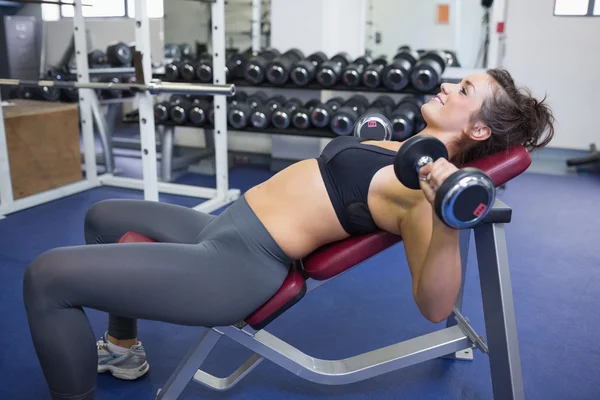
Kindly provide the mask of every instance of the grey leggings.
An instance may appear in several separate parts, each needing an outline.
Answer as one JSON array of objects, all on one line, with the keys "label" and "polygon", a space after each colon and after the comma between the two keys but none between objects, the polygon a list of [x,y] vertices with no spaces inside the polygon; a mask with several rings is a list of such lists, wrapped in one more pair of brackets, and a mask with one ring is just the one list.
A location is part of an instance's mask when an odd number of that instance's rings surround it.
[{"label": "grey leggings", "polygon": [[[279,288],[287,275],[291,261],[279,247],[242,197],[217,217],[180,206],[136,200],[109,200],[100,202],[88,211],[84,222],[86,242],[90,245],[53,249],[37,257],[26,270],[24,278],[24,301],[34,346],[53,399],[90,400],[94,398],[97,369],[96,339],[83,308],[87,307],[109,313],[111,332],[123,338],[136,337],[136,319],[161,321],[180,325],[212,327],[230,325],[244,319],[270,298]],[[134,231],[150,237],[162,243],[142,243],[114,244],[126,231]]]}]

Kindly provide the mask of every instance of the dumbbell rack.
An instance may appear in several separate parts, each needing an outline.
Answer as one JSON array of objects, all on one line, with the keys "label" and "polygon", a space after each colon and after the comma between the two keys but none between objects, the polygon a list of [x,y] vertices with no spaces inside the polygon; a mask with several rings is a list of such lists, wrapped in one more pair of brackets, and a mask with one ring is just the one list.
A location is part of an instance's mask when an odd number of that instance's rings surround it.
[{"label": "dumbbell rack", "polygon": [[[240,196],[240,189],[229,189],[227,161],[227,138],[226,101],[225,96],[214,96],[214,103],[216,107],[215,116],[214,139],[216,174],[216,188],[200,187],[188,185],[158,182],[157,169],[155,130],[152,93],[145,91],[136,94],[140,114],[139,123],[140,128],[143,172],[143,179],[119,177],[109,173],[98,176],[95,150],[92,106],[99,101],[92,89],[80,89],[79,110],[84,149],[85,177],[77,182],[15,200],[13,195],[3,113],[0,106],[0,219],[6,215],[104,185],[123,188],[143,190],[145,200],[159,201],[159,192],[208,199],[194,208],[206,212],[212,212],[230,203]],[[216,70],[213,82],[217,84],[225,84],[225,57],[224,0],[214,0],[211,4],[212,19],[213,61]],[[136,14],[136,50],[142,54],[142,70],[145,84],[149,83],[152,77],[149,22],[146,0],[135,0]],[[85,20],[82,13],[82,0],[75,0],[73,6],[75,10],[73,21],[75,44],[75,54],[78,82],[89,82],[90,71],[88,65]]]}]

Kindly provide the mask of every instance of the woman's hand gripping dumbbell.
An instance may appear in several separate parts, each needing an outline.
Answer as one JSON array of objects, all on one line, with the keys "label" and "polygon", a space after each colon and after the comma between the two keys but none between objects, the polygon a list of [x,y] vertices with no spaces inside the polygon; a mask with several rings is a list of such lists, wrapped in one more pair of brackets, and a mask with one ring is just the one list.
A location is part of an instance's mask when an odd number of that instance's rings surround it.
[{"label": "woman's hand gripping dumbbell", "polygon": [[492,207],[495,199],[495,187],[490,177],[481,170],[474,168],[465,168],[459,169],[448,161],[448,153],[444,144],[435,137],[424,135],[416,135],[403,143],[396,155],[394,166],[394,170],[397,177],[404,186],[415,190],[422,189],[428,201],[432,204],[439,219],[450,228],[459,229],[465,229],[470,228],[479,223],[488,214]]}]

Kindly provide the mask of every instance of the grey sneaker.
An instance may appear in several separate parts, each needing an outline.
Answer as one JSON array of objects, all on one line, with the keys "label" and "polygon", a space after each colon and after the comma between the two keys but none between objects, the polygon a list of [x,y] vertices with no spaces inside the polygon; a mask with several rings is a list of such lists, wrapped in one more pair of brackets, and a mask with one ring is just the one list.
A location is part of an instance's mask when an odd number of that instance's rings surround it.
[{"label": "grey sneaker", "polygon": [[149,369],[149,364],[147,363],[145,351],[141,342],[131,347],[126,354],[112,353],[108,348],[105,336],[102,340],[97,341],[98,359],[98,373],[103,373],[109,371],[114,377],[125,380],[135,380],[147,373]]}]

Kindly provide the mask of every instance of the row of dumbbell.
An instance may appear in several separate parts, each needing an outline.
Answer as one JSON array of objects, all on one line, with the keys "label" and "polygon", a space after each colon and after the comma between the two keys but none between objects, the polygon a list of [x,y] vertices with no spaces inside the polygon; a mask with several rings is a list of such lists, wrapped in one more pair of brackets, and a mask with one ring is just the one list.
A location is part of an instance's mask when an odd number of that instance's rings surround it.
[{"label": "row of dumbbell", "polygon": [[133,60],[133,55],[135,51],[135,44],[128,44],[121,42],[111,44],[107,47],[106,51],[104,51],[97,49],[88,53],[88,63],[91,68],[107,68],[111,67],[118,68],[128,67],[132,66]]},{"label": "row of dumbbell", "polygon": [[[228,55],[225,70],[227,82],[242,79],[254,85],[260,85],[266,82],[275,85],[284,85],[290,81],[300,87],[316,82],[326,88],[342,85],[350,88],[362,86],[375,89],[383,86],[391,91],[399,92],[411,85],[415,89],[422,92],[429,92],[440,84],[442,75],[448,64],[449,57],[444,51],[428,51],[421,54],[405,46],[400,48],[392,60],[388,60],[386,56],[381,56],[374,59],[366,54],[353,61],[347,53],[341,52],[328,59],[324,52],[317,52],[306,57],[299,49],[291,49],[282,54],[274,49],[267,49],[253,56],[250,50]],[[196,60],[185,60],[168,64],[165,68],[165,81],[197,81],[211,84],[213,77],[212,56],[205,55]]]},{"label": "row of dumbbell", "polygon": [[[249,96],[239,91],[228,103],[227,116],[228,125],[237,130],[252,128],[261,129],[274,128],[280,130],[294,128],[299,130],[316,129],[327,129],[337,135],[350,135],[354,125],[361,114],[377,112],[389,118],[393,125],[393,140],[402,141],[423,129],[424,125],[420,111],[423,102],[415,96],[407,96],[396,104],[389,96],[379,96],[371,104],[365,96],[357,95],[345,100],[337,96],[324,103],[316,99],[304,103],[296,98],[287,99],[283,96],[268,97],[262,92],[257,92]],[[214,124],[214,106],[202,97],[188,97],[173,95],[168,101],[156,104],[154,110],[156,124],[169,121],[177,125],[205,126]]]}]

